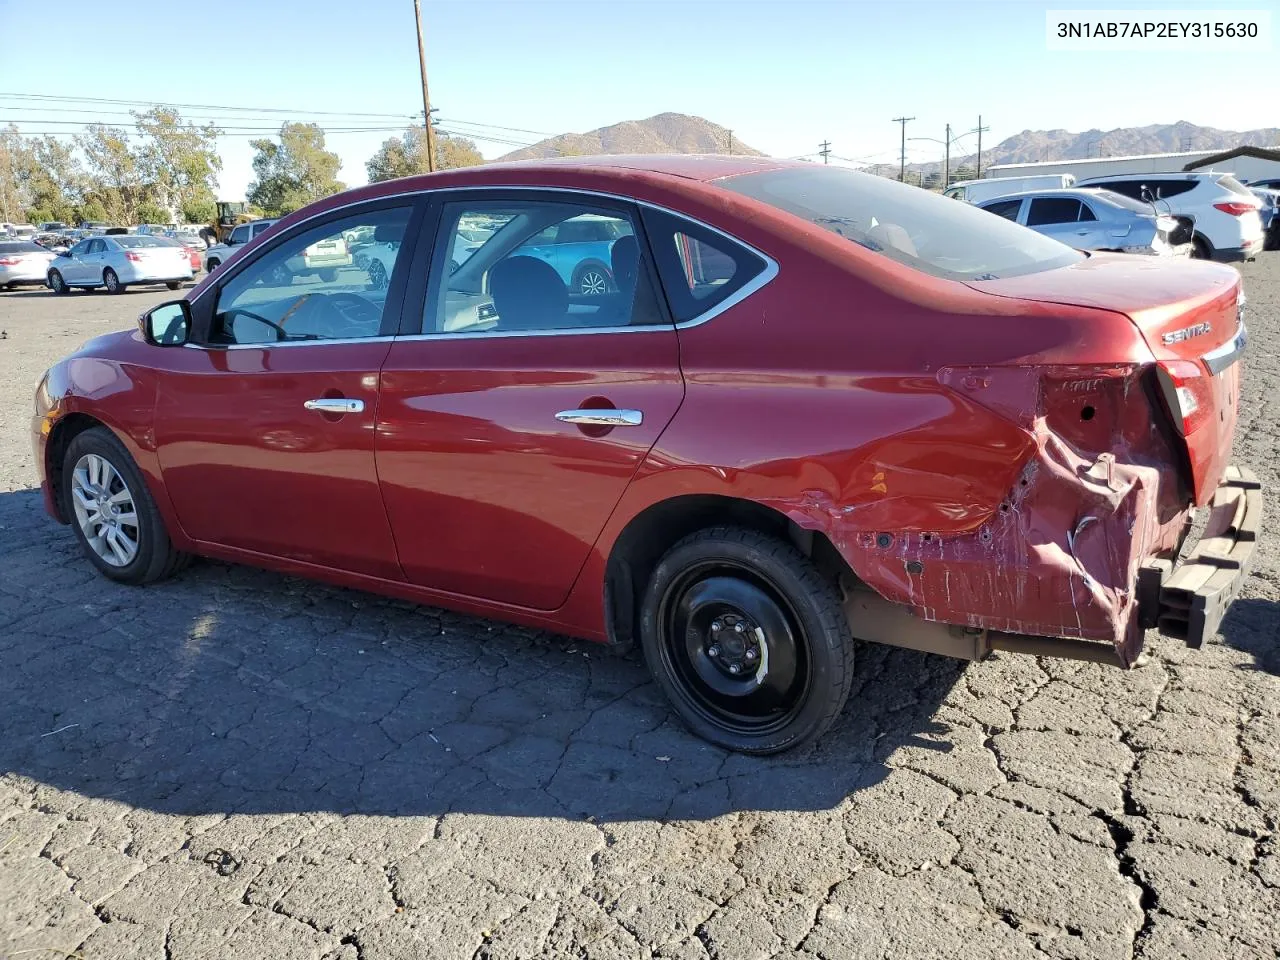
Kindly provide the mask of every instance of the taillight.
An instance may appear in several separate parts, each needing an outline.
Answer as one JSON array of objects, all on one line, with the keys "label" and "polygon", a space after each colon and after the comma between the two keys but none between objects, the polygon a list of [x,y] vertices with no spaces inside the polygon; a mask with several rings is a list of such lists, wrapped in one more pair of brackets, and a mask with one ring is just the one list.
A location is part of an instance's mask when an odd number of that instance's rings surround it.
[{"label": "taillight", "polygon": [[1195,432],[1212,412],[1212,382],[1199,362],[1187,360],[1162,360],[1157,363],[1158,379],[1165,402],[1181,435],[1185,437]]},{"label": "taillight", "polygon": [[1212,206],[1216,209],[1233,216],[1243,216],[1250,212],[1258,211],[1258,207],[1247,203],[1235,201],[1226,201],[1228,202],[1217,203]]},{"label": "taillight", "polygon": [[125,254],[126,259],[132,262],[141,262],[143,258],[138,253],[131,251],[126,251]]},{"label": "taillight", "polygon": [[18,265],[22,262],[20,258],[14,257],[0,257],[0,266],[14,266]]}]

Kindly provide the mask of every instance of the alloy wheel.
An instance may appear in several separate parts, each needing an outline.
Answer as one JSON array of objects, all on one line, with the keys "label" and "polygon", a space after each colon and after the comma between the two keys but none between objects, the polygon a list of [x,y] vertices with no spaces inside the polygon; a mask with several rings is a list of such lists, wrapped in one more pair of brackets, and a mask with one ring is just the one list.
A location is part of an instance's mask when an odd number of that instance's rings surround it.
[{"label": "alloy wheel", "polygon": [[579,290],[582,295],[602,295],[608,291],[608,279],[601,270],[592,268],[583,273],[579,282]]},{"label": "alloy wheel", "polygon": [[125,567],[137,557],[139,542],[139,523],[133,495],[120,472],[106,458],[90,452],[80,457],[73,469],[71,484],[72,502],[77,523],[88,545],[101,560],[114,567]]}]

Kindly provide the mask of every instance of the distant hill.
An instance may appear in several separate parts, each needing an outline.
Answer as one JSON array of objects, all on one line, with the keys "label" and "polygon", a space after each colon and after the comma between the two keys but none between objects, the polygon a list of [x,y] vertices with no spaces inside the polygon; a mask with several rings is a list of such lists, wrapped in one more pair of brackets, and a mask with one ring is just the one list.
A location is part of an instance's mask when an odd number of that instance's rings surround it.
[{"label": "distant hill", "polygon": [[[984,147],[982,160],[984,168],[993,164],[1085,159],[1091,157],[1126,156],[1159,153],[1224,150],[1244,145],[1270,147],[1280,144],[1280,128],[1263,128],[1246,131],[1231,131],[1179,121],[1173,124],[1155,124],[1139,127],[1118,128],[1107,131],[1093,129],[1080,133],[1060,129],[1036,131],[1025,130],[990,147]],[[941,170],[941,162],[907,164],[909,170],[927,173]],[[959,165],[975,163],[976,153],[960,155],[953,151],[951,162],[953,172]],[[970,136],[962,146],[972,151],[975,140]]]},{"label": "distant hill", "polygon": [[643,120],[626,121],[579,134],[567,133],[552,137],[502,156],[497,160],[508,161],[582,155],[615,154],[729,154],[761,156],[761,152],[742,143],[735,136],[731,142],[729,129],[699,117],[675,113],[663,113]]}]

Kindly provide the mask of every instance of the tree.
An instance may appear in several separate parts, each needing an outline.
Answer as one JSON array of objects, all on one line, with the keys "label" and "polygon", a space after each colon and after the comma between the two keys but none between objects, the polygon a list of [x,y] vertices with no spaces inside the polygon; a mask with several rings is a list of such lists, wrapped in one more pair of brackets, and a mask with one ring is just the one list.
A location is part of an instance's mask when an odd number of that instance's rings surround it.
[{"label": "tree", "polygon": [[145,113],[135,113],[136,126],[143,140],[136,151],[138,168],[156,203],[176,213],[190,203],[201,200],[214,201],[213,183],[223,164],[216,150],[216,140],[220,131],[212,125],[201,127],[183,122],[177,111],[158,106]]},{"label": "tree", "polygon": [[284,123],[281,128],[278,143],[268,138],[249,141],[256,153],[252,163],[257,179],[249,185],[248,200],[259,206],[270,216],[284,215],[314,201],[345,189],[345,185],[335,178],[342,162],[336,154],[326,150],[323,132],[316,124]]},{"label": "tree", "polygon": [[211,223],[216,216],[216,202],[212,199],[198,199],[188,201],[182,205],[181,212],[184,222],[195,224]]},{"label": "tree", "polygon": [[170,222],[171,216],[167,208],[148,200],[138,206],[136,213],[138,223],[164,224]]},{"label": "tree", "polygon": [[[371,183],[428,172],[425,129],[421,127],[411,127],[400,137],[387,139],[365,165]],[[478,165],[484,162],[474,142],[466,138],[436,133],[436,145],[438,168],[442,170]]]},{"label": "tree", "polygon": [[124,129],[95,124],[88,127],[85,134],[75,139],[83,152],[93,181],[87,193],[88,198],[98,201],[106,210],[107,220],[124,225],[137,223],[137,209],[148,196],[142,167]]},{"label": "tree", "polygon": [[101,203],[95,200],[90,200],[77,207],[71,222],[79,223],[86,221],[108,221],[108,212]]},{"label": "tree", "polygon": [[28,197],[23,191],[19,175],[28,165],[27,147],[16,126],[11,124],[6,128],[0,129],[0,217],[7,222],[16,222],[24,219],[24,211],[28,204]]}]

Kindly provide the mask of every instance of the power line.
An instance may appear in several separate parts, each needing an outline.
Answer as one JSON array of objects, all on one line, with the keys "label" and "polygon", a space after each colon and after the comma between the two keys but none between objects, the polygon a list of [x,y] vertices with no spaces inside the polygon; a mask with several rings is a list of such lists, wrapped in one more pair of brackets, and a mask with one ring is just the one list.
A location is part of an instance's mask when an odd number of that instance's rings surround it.
[{"label": "power line", "polygon": [[824,165],[825,164],[829,163],[830,147],[829,141],[824,140],[820,145],[820,150],[818,151],[818,155],[822,156]]},{"label": "power line", "polygon": [[310,110],[302,108],[246,107],[227,105],[181,103],[94,97],[75,97],[35,94],[0,93],[0,99],[8,99],[81,103],[100,103],[151,107],[155,106],[188,109],[202,109],[256,113],[265,113],[351,117],[375,117],[399,119],[414,114],[396,113],[383,113]]}]

